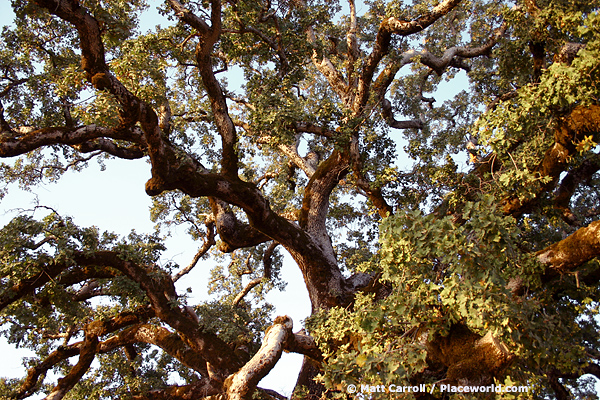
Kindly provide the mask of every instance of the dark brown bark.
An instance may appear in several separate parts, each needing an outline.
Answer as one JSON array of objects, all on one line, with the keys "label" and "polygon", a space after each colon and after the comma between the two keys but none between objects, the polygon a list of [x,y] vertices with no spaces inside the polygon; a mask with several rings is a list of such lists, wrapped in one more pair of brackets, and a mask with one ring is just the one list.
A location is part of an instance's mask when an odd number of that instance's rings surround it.
[{"label": "dark brown bark", "polygon": [[574,224],[577,222],[575,216],[572,212],[569,205],[572,197],[578,187],[583,183],[591,178],[593,174],[600,170],[600,156],[596,154],[593,154],[578,167],[570,171],[562,180],[556,192],[554,200],[554,205],[561,213],[563,220],[570,224]]},{"label": "dark brown bark", "polygon": [[84,260],[99,265],[108,265],[121,271],[134,281],[138,283],[145,292],[149,299],[155,315],[174,329],[183,337],[184,341],[202,357],[210,362],[219,372],[223,379],[235,371],[241,366],[241,362],[230,347],[213,334],[204,332],[195,319],[184,309],[174,306],[177,297],[172,279],[161,271],[149,266],[142,266],[119,258],[118,254],[107,251],[101,251],[90,255],[78,254],[76,260]]},{"label": "dark brown bark", "polygon": [[52,390],[45,400],[61,400],[67,393],[71,389],[75,386],[87,371],[95,357],[99,342],[97,336],[86,332],[84,340],[79,350],[79,359],[77,363],[65,377],[59,379],[57,385]]}]

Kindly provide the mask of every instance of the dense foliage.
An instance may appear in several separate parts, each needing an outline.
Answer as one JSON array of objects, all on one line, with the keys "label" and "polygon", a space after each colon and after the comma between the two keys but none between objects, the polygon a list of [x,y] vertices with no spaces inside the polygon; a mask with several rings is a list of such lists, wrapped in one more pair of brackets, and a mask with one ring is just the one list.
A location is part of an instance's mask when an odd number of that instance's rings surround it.
[{"label": "dense foliage", "polygon": [[[25,378],[0,380],[0,396],[18,400],[40,394],[47,399],[183,399],[221,396],[233,399],[282,396],[256,386],[287,350],[305,355],[295,392],[297,398],[347,397],[350,385],[426,385],[427,391],[384,394],[401,398],[447,398],[438,385],[516,385],[530,388],[514,398],[596,399],[593,376],[600,378],[600,260],[600,153],[600,2],[577,0],[527,0],[326,1],[166,0],[161,4],[136,0],[11,0],[16,21],[2,30],[0,48],[0,144],[2,195],[15,185],[33,191],[43,182],[58,180],[67,170],[85,171],[89,162],[110,163],[110,159],[147,159],[152,168],[145,182],[157,231],[147,236],[132,231],[126,238],[91,227],[82,228],[62,210],[37,219],[25,211],[0,230],[0,327],[7,342],[33,351]],[[289,317],[275,317],[264,296],[271,290],[284,288],[286,277],[280,274],[284,252],[289,254],[302,273],[313,310],[304,330],[293,334]],[[161,260],[165,237],[179,224],[201,245],[187,268]],[[195,305],[174,284],[202,259],[214,260],[211,279],[189,290],[208,288],[212,299]],[[149,28],[149,8],[157,7],[168,23]]]}]

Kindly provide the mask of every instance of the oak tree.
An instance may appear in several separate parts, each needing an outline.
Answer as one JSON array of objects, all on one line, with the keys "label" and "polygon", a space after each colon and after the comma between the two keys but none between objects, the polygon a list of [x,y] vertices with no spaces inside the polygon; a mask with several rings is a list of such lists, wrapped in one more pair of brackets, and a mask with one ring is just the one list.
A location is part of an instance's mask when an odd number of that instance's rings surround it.
[{"label": "oak tree", "polygon": [[[587,373],[600,378],[598,324],[600,270],[599,143],[600,19],[597,0],[513,0],[326,1],[166,0],[158,6],[171,23],[143,31],[148,5],[142,0],[12,0],[15,23],[3,28],[0,55],[1,178],[31,190],[73,168],[82,172],[91,160],[148,159],[145,191],[155,201],[150,214],[158,227],[157,234],[121,236],[78,225],[76,220],[54,212],[39,221],[25,212],[3,227],[0,234],[0,309],[4,336],[12,343],[35,351],[25,377],[0,381],[4,396],[20,400],[40,393],[47,399],[160,399],[282,397],[257,385],[286,351],[305,355],[294,397],[345,397],[347,384],[465,385],[514,384],[529,386],[528,398],[596,398]],[[272,316],[263,296],[286,280],[279,274],[283,252],[290,255],[301,272],[313,309],[303,331],[293,333],[290,317]],[[200,248],[187,268],[161,263],[162,237],[176,224],[186,224]],[[174,283],[207,256],[215,260],[212,281],[213,300],[193,305]],[[405,398],[442,398],[445,394],[434,392],[385,394]],[[458,88],[447,101],[439,98],[442,86]]]}]

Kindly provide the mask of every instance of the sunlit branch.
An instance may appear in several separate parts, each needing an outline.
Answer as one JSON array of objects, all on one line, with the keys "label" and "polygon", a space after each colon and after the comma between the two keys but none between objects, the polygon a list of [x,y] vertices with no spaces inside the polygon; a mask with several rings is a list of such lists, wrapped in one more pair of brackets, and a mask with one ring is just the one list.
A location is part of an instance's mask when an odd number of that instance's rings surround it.
[{"label": "sunlit branch", "polygon": [[355,75],[354,64],[359,56],[359,51],[357,37],[357,32],[358,30],[357,25],[356,6],[354,0],[348,0],[350,11],[350,25],[346,36],[347,48],[347,71],[348,83],[351,88],[355,88],[358,82],[357,78]]},{"label": "sunlit branch", "polygon": [[66,376],[58,380],[57,385],[52,390],[45,400],[60,400],[70,391],[89,369],[96,355],[99,343],[97,335],[86,332],[85,339],[79,349],[79,359],[77,363]]},{"label": "sunlit branch", "polygon": [[538,202],[540,194],[555,187],[561,174],[568,166],[571,158],[577,151],[576,144],[587,135],[593,136],[594,140],[598,142],[598,135],[600,124],[600,106],[594,105],[588,106],[578,106],[567,115],[560,120],[555,129],[555,142],[546,152],[540,164],[534,171],[541,177],[546,177],[550,179],[549,183],[541,186],[533,199],[527,200],[522,200],[517,197],[509,198],[505,199],[503,203],[503,210],[504,214],[518,215],[524,212]]},{"label": "sunlit branch", "polygon": [[228,385],[227,395],[229,400],[245,400],[255,389],[257,384],[263,377],[267,375],[280,358],[285,346],[285,344],[292,333],[293,322],[288,316],[276,318],[273,325],[269,328],[265,334],[262,345],[258,352],[237,372],[232,376],[227,379]]}]

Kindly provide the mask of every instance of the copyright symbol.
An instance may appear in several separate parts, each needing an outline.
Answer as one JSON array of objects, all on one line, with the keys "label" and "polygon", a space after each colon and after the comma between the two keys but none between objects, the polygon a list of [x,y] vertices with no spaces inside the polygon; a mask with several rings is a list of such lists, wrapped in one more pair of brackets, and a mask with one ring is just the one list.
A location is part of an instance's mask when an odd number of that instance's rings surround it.
[{"label": "copyright symbol", "polygon": [[347,386],[347,392],[350,393],[355,393],[356,391],[356,386],[352,384],[351,384]]}]

